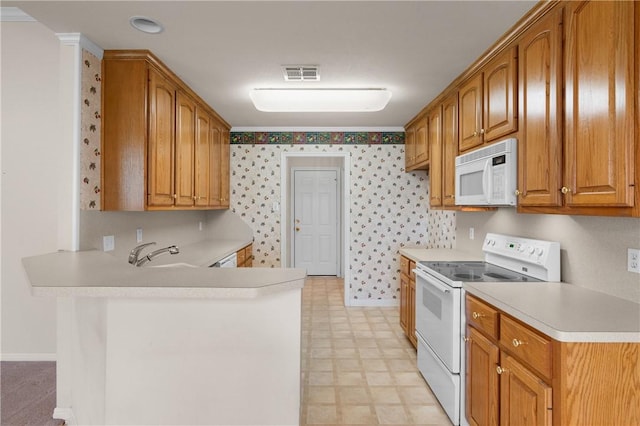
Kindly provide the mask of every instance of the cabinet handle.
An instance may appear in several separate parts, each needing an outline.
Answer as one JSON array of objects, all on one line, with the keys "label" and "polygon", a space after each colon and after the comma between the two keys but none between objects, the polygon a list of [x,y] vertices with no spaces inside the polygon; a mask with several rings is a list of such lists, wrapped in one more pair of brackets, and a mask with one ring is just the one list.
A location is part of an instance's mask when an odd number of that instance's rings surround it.
[{"label": "cabinet handle", "polygon": [[477,312],[473,312],[472,315],[473,319],[477,319],[480,318],[485,317],[485,315],[481,313]]},{"label": "cabinet handle", "polygon": [[464,338],[463,336],[463,340],[465,343],[469,343],[471,340],[471,338],[466,336]]},{"label": "cabinet handle", "polygon": [[480,134],[482,134],[480,135],[485,134],[485,129],[480,129]]},{"label": "cabinet handle", "polygon": [[564,186],[561,189],[562,194],[567,194],[571,192],[569,188]]},{"label": "cabinet handle", "polygon": [[514,338],[512,341],[512,345],[517,348],[518,347],[527,343],[525,342]]},{"label": "cabinet handle", "polygon": [[514,192],[516,196],[517,196],[521,195],[521,193],[517,188]]},{"label": "cabinet handle", "polygon": [[502,373],[507,372],[507,370],[499,366],[497,366],[496,369],[497,374],[501,375]]},{"label": "cabinet handle", "polygon": [[177,194],[173,194],[172,197],[174,200],[177,199]]}]

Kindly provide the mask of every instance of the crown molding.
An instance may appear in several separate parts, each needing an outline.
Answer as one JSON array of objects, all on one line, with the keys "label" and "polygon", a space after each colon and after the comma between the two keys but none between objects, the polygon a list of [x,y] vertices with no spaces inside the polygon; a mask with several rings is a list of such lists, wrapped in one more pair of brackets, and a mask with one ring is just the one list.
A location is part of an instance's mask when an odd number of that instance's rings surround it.
[{"label": "crown molding", "polygon": [[78,45],[85,50],[86,50],[102,60],[104,52],[104,50],[90,40],[85,36],[80,33],[56,33],[56,35],[59,39],[64,45]]}]

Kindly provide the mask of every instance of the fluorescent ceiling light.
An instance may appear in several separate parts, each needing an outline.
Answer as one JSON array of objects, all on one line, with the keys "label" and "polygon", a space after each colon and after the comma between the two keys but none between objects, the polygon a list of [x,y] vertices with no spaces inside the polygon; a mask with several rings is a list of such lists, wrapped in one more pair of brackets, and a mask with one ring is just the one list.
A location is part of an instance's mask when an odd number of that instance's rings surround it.
[{"label": "fluorescent ceiling light", "polygon": [[257,110],[265,112],[374,112],[384,109],[391,97],[391,92],[385,89],[374,89],[253,89],[249,94]]}]

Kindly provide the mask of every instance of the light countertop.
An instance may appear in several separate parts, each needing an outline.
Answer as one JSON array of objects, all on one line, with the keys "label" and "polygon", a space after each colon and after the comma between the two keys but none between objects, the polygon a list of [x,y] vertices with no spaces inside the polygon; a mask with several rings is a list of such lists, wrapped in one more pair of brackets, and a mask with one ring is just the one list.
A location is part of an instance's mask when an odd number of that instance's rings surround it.
[{"label": "light countertop", "polygon": [[[117,297],[169,297],[192,298],[256,298],[275,292],[304,287],[305,269],[289,268],[211,268],[207,266],[245,246],[252,241],[226,240],[211,240],[188,245],[180,246],[181,254],[160,256],[142,267],[135,267],[120,259],[101,251],[60,252],[24,258],[23,263],[32,287],[32,294],[36,296]],[[200,267],[153,267],[175,263],[186,263]]]},{"label": "light countertop", "polygon": [[[568,283],[476,283],[464,283],[465,290],[556,340],[563,342],[640,342],[640,304]],[[457,250],[443,249],[402,248],[399,253],[414,261],[452,261],[483,260],[482,253],[476,254]]]},{"label": "light countertop", "polygon": [[478,297],[556,340],[563,342],[640,342],[640,304],[567,283],[465,283],[464,288],[467,292]]}]

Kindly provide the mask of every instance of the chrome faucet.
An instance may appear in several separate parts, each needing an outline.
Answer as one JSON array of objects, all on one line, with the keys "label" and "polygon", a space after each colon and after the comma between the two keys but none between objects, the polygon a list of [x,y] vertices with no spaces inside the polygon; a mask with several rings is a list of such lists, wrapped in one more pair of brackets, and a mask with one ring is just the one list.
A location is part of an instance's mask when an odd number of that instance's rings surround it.
[{"label": "chrome faucet", "polygon": [[163,248],[156,250],[141,258],[138,257],[143,248],[151,245],[155,245],[155,242],[152,242],[139,245],[132,249],[129,255],[128,262],[133,265],[139,267],[150,261],[154,258],[164,253],[168,253],[172,255],[179,253],[179,248],[174,245]]}]

